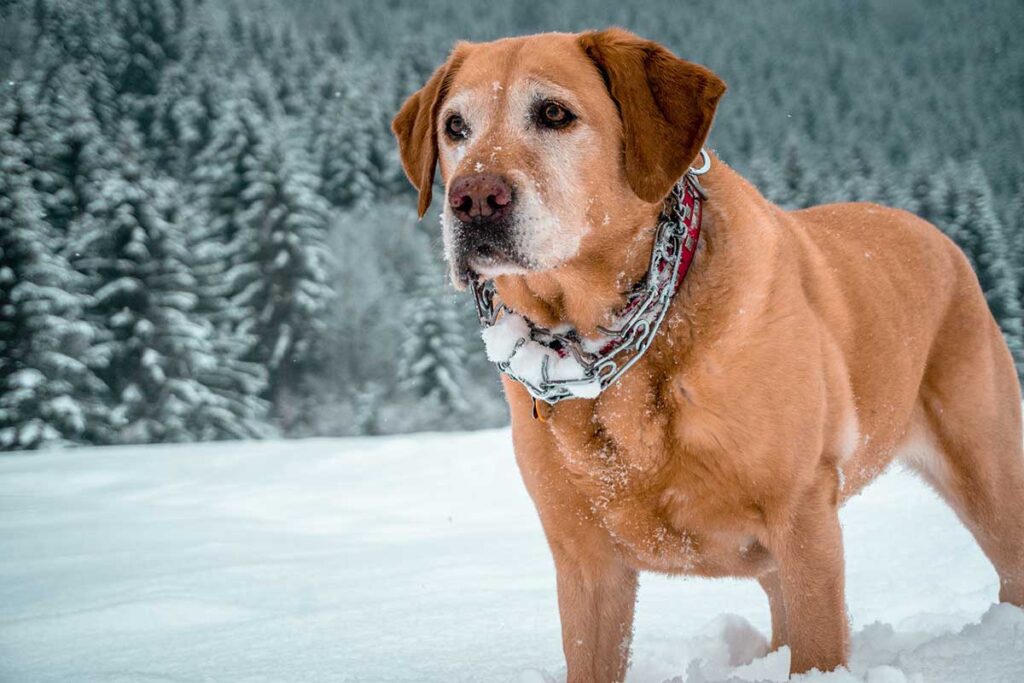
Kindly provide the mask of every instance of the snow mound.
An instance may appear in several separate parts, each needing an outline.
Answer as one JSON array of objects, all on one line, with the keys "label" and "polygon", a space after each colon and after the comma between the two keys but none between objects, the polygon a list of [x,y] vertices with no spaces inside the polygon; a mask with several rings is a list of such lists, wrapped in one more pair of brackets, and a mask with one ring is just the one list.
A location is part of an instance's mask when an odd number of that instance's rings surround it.
[{"label": "snow mound", "polygon": [[[952,633],[897,632],[891,625],[875,622],[854,634],[849,668],[826,673],[815,671],[788,678],[790,655],[788,647],[768,654],[767,637],[739,615],[721,615],[708,624],[698,636],[673,640],[663,640],[654,647],[649,646],[635,657],[627,678],[627,683],[777,683],[791,680],[796,683],[1020,683],[1024,678],[1024,610],[1008,604],[994,604],[977,622]],[[519,678],[518,683],[564,683],[565,671],[555,674],[527,669]]]}]

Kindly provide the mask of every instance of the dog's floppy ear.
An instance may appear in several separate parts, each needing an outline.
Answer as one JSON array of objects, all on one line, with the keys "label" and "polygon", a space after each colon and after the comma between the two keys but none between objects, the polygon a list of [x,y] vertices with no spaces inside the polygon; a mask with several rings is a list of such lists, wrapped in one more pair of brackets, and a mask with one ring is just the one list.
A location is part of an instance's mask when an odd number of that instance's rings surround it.
[{"label": "dog's floppy ear", "polygon": [[408,98],[392,122],[392,130],[398,140],[401,160],[406,174],[419,193],[418,212],[421,219],[431,202],[432,187],[438,152],[436,124],[437,113],[451,79],[464,58],[461,44],[456,46],[446,62],[437,69],[423,87]]},{"label": "dog's floppy ear", "polygon": [[661,201],[696,158],[708,134],[718,102],[726,89],[725,83],[707,68],[678,58],[659,44],[641,38],[625,30],[613,29],[581,34],[578,41],[587,56],[595,63],[619,109],[623,125],[626,177],[637,196],[649,202]]}]

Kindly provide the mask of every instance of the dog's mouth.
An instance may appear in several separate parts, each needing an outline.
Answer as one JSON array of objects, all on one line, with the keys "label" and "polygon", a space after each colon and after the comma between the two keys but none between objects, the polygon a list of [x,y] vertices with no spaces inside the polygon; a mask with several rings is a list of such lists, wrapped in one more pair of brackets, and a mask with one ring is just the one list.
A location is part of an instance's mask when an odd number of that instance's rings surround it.
[{"label": "dog's mouth", "polygon": [[501,275],[529,273],[529,264],[508,240],[476,236],[466,237],[464,232],[456,249],[455,272],[461,284],[466,285],[478,280],[492,279]]},{"label": "dog's mouth", "polygon": [[466,258],[468,267],[478,274],[487,277],[493,277],[497,271],[504,271],[510,269],[520,269],[524,268],[521,260],[510,254],[491,245],[482,245]]},{"label": "dog's mouth", "polygon": [[501,275],[522,274],[529,272],[529,268],[517,259],[490,249],[483,249],[471,255],[464,255],[459,258],[455,271],[461,284],[468,285],[479,280],[492,279]]}]

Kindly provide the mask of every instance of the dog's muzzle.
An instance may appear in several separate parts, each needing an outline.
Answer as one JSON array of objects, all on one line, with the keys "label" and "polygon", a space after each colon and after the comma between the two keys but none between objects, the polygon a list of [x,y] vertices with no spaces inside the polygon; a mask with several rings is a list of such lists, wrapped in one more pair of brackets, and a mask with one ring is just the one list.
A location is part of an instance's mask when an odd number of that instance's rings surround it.
[{"label": "dog's muzzle", "polygon": [[481,269],[485,270],[507,266],[522,266],[522,259],[518,256],[513,239],[514,189],[506,179],[496,174],[478,173],[453,179],[448,195],[449,206],[455,218],[455,245],[456,271],[467,285]]}]

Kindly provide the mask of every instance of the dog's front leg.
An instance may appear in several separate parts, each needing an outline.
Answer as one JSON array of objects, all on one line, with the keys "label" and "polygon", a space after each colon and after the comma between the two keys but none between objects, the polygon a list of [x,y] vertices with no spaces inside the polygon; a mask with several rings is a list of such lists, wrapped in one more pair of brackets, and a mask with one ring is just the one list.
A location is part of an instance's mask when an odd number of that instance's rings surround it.
[{"label": "dog's front leg", "polygon": [[557,573],[558,598],[564,651],[568,668],[567,683],[616,683],[624,680],[628,663],[637,586],[637,572],[626,566],[613,556],[593,553],[591,548],[583,555],[571,548],[560,548],[556,542],[553,546]]},{"label": "dog's front leg", "polygon": [[[506,378],[504,382],[511,409],[515,453],[523,480],[534,501],[553,556],[557,574],[557,591],[568,683],[616,683],[624,680],[628,664],[637,587],[637,571],[627,564],[611,535],[602,523],[594,505],[580,490],[562,463],[560,451],[550,430],[531,416],[532,402],[524,389]],[[582,424],[590,424],[588,416]]]},{"label": "dog's front leg", "polygon": [[846,663],[848,648],[848,626],[845,608],[844,585],[844,563],[841,531],[835,497],[824,484],[798,503],[784,526],[774,534],[771,550],[777,560],[785,607],[789,644],[791,648],[791,673],[802,673],[814,668],[827,672]]}]

